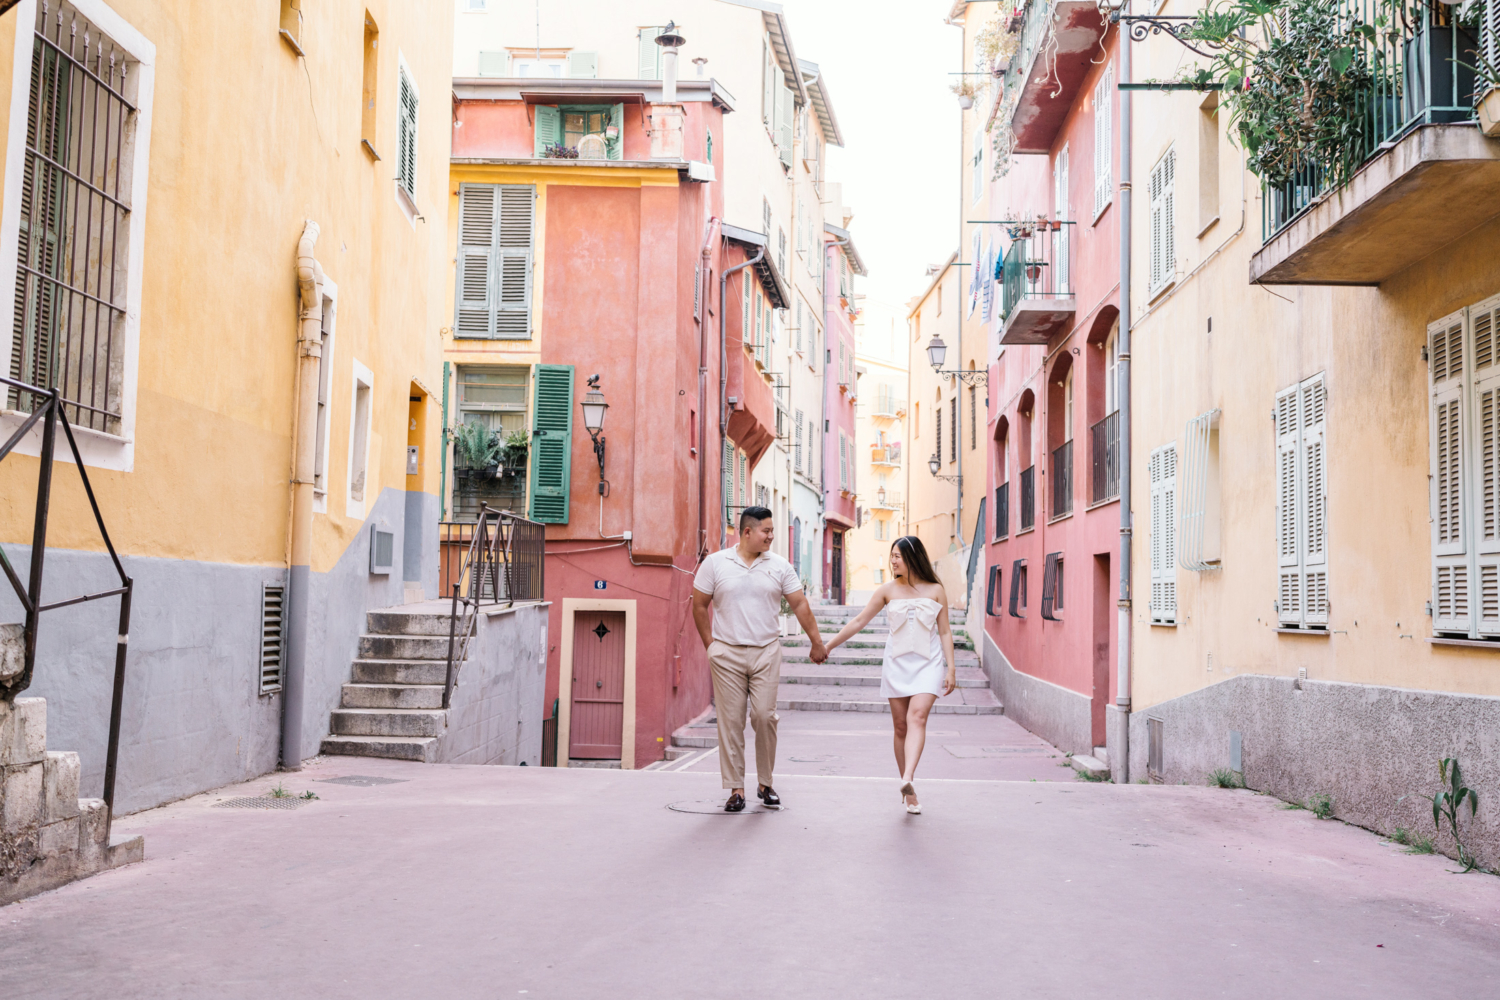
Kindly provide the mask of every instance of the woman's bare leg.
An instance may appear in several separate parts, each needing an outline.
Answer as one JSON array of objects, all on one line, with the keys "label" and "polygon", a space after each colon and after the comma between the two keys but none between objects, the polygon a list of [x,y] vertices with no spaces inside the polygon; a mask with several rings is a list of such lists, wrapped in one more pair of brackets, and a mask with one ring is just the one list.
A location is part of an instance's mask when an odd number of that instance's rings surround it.
[{"label": "woman's bare leg", "polygon": [[899,774],[905,775],[905,749],[908,732],[909,697],[895,698],[888,698],[890,704],[894,735],[894,752]]},{"label": "woman's bare leg", "polygon": [[[911,696],[908,700],[905,729],[905,746],[898,757],[903,765],[902,776],[905,781],[912,781],[925,744],[926,729],[929,713],[937,699],[936,695],[925,693]],[[915,795],[905,797],[909,804],[917,805],[917,799]]]}]

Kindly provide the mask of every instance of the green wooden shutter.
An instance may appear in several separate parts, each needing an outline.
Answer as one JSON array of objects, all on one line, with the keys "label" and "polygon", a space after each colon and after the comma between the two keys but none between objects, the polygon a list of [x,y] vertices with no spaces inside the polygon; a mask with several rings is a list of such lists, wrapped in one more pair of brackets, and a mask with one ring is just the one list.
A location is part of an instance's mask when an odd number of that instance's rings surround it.
[{"label": "green wooden shutter", "polygon": [[532,289],[535,187],[531,185],[500,185],[499,189],[499,205],[493,286],[496,292],[494,336],[503,339],[530,339],[532,335],[530,303]]},{"label": "green wooden shutter", "polygon": [[542,158],[548,146],[560,144],[562,140],[561,112],[556,106],[536,105],[535,112],[534,157]]},{"label": "green wooden shutter", "polygon": [[415,188],[417,125],[418,100],[415,89],[404,70],[400,73],[399,86],[398,131],[398,182],[407,193],[414,198]]},{"label": "green wooden shutter", "polygon": [[568,74],[570,78],[597,78],[598,52],[588,52],[578,51],[569,53],[567,57]]},{"label": "green wooden shutter", "polygon": [[609,124],[616,130],[613,139],[606,134],[605,142],[607,159],[612,160],[621,160],[623,147],[623,127],[624,105],[621,103],[612,105],[610,112]]},{"label": "green wooden shutter", "polygon": [[455,327],[455,338],[489,338],[494,336],[494,283],[490,278],[497,268],[493,261],[494,243],[495,204],[498,187],[494,185],[462,184],[460,190],[458,261]]},{"label": "green wooden shutter", "polygon": [[535,394],[531,464],[529,517],[542,523],[567,524],[569,516],[569,503],[574,366],[569,365],[537,365],[535,369]]}]

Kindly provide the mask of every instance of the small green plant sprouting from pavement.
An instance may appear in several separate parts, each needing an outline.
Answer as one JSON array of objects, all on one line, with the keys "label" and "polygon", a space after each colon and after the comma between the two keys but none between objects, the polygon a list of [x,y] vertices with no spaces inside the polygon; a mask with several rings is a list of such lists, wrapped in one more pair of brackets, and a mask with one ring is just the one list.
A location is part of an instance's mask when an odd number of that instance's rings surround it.
[{"label": "small green plant sprouting from pavement", "polygon": [[1209,779],[1209,785],[1221,788],[1235,789],[1244,787],[1243,779],[1237,774],[1229,769],[1221,768],[1212,772]]},{"label": "small green plant sprouting from pavement", "polygon": [[1077,776],[1083,780],[1089,782],[1104,782],[1109,780],[1105,774],[1082,769],[1074,769]]},{"label": "small green plant sprouting from pavement", "polygon": [[1306,806],[1319,820],[1325,820],[1332,817],[1334,809],[1334,799],[1326,793],[1316,793],[1307,800]]},{"label": "small green plant sprouting from pavement", "polygon": [[1415,854],[1431,854],[1435,852],[1435,845],[1432,839],[1416,832],[1402,827],[1397,827],[1394,834],[1390,839],[1394,842],[1405,847],[1406,853]]},{"label": "small green plant sprouting from pavement", "polygon": [[277,798],[287,798],[292,796],[292,793],[286,790],[282,784],[278,783],[270,792],[270,797]]},{"label": "small green plant sprouting from pavement", "polygon": [[314,800],[319,797],[311,790],[307,790],[298,797],[304,800]]},{"label": "small green plant sprouting from pavement", "polygon": [[1288,801],[1283,804],[1282,808],[1289,810],[1302,810],[1306,808],[1303,803],[1295,801]]},{"label": "small green plant sprouting from pavement", "polygon": [[1458,852],[1458,859],[1464,874],[1476,868],[1477,860],[1465,848],[1460,837],[1459,813],[1466,800],[1471,808],[1471,821],[1477,812],[1477,793],[1463,784],[1457,758],[1444,758],[1440,763],[1440,779],[1444,787],[1432,797],[1433,820],[1437,829],[1441,833],[1443,817],[1448,819]]}]

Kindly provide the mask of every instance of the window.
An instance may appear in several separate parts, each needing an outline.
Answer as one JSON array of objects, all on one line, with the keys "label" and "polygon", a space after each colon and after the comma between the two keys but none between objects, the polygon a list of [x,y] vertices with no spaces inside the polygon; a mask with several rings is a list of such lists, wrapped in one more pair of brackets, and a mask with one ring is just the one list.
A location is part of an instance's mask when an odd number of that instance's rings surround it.
[{"label": "window", "polygon": [[1070,366],[1064,380],[1064,397],[1063,430],[1065,442],[1072,441],[1074,436],[1074,368]]},{"label": "window", "polygon": [[509,52],[503,51],[479,51],[477,59],[477,75],[482,76],[502,77],[513,71],[519,76],[522,67],[519,62],[512,68]]},{"label": "window", "polygon": [[1210,93],[1200,107],[1199,124],[1199,185],[1198,235],[1200,239],[1219,218],[1219,144],[1218,93]]},{"label": "window", "polygon": [[803,425],[804,415],[802,410],[796,410],[794,416],[795,432],[794,455],[794,469],[799,472],[803,471],[802,449],[803,445]]},{"label": "window", "polygon": [[975,450],[977,447],[977,389],[971,386],[969,389],[969,405],[971,428],[970,450]]},{"label": "window", "polygon": [[334,359],[336,307],[336,288],[326,280],[322,288],[324,293],[315,431],[314,486],[314,512],[327,513],[328,455],[331,428],[331,383]]},{"label": "window", "polygon": [[804,253],[806,249],[804,228],[805,208],[803,199],[799,196],[796,201],[794,224],[794,229],[796,237],[796,251],[800,254]]},{"label": "window", "polygon": [[[889,540],[889,521],[885,519],[875,519],[875,536],[877,540]],[[877,577],[877,582],[883,582],[883,579]],[[877,570],[877,575],[883,571]]]},{"label": "window", "polygon": [[1176,459],[1176,444],[1169,444],[1152,452],[1149,461],[1151,535],[1150,547],[1151,589],[1150,611],[1152,624],[1176,624],[1175,566],[1176,562],[1176,497],[1175,493]]},{"label": "window", "polygon": [[527,512],[526,496],[530,473],[530,447],[517,449],[510,443],[518,438],[530,445],[528,398],[530,394],[530,368],[525,366],[477,367],[464,365],[457,369],[455,393],[459,423],[465,428],[477,427],[495,438],[502,451],[494,458],[498,471],[492,474],[483,469],[474,469],[461,446],[454,445],[450,519],[457,521],[477,521],[482,502],[495,509],[508,510],[523,514]]},{"label": "window", "polygon": [[300,56],[305,55],[301,43],[302,23],[302,14],[301,9],[303,0],[281,0],[279,25],[281,38]]},{"label": "window", "polygon": [[1094,90],[1093,98],[1094,114],[1094,215],[1096,219],[1111,202],[1113,193],[1112,166],[1113,140],[1112,136],[1113,82],[1111,65],[1106,67]]},{"label": "window", "polygon": [[362,145],[376,160],[380,159],[375,147],[377,117],[376,113],[378,88],[378,27],[367,11],[364,26],[361,125]]},{"label": "window", "polygon": [[[882,585],[885,581],[885,571],[882,567],[875,570],[875,581],[877,585]],[[877,532],[881,531],[880,525],[884,522],[877,522]],[[882,534],[877,534],[878,539],[884,540],[885,536]]]},{"label": "window", "polygon": [[[1054,209],[1056,220],[1067,220],[1071,218],[1069,164],[1069,148],[1065,145],[1054,161]],[[1056,294],[1064,296],[1071,294],[1070,285],[1070,238],[1071,226],[1063,225],[1055,232],[1053,249],[1056,263]],[[987,260],[987,271],[990,266]]]},{"label": "window", "polygon": [[1119,407],[1118,394],[1119,358],[1118,337],[1119,325],[1117,320],[1108,335],[1105,344],[1105,415],[1115,413]]},{"label": "window", "polygon": [[598,53],[590,51],[572,51],[566,56],[567,73],[568,77],[576,79],[592,79],[598,77]]},{"label": "window", "polygon": [[534,107],[535,120],[533,153],[536,158],[546,158],[552,146],[578,151],[579,159],[598,159],[621,160],[623,155],[624,104],[608,105],[538,105]]},{"label": "window", "polygon": [[1189,421],[1184,436],[1184,449],[1181,464],[1180,564],[1183,568],[1199,572],[1218,568],[1220,561],[1220,502],[1218,409],[1214,409]]},{"label": "window", "polygon": [[960,435],[959,412],[959,401],[956,395],[950,399],[951,422],[952,434],[951,433],[949,461],[957,461],[958,443]]},{"label": "window", "polygon": [[972,140],[973,146],[971,188],[972,186],[971,201],[978,202],[984,190],[984,174],[985,134],[982,126],[975,130]]},{"label": "window", "polygon": [[488,10],[488,0],[465,0],[465,12],[484,12]]},{"label": "window", "polygon": [[787,242],[785,230],[778,226],[777,233],[778,240],[777,259],[777,265],[782,274],[786,275],[786,264]]},{"label": "window", "polygon": [[839,481],[841,490],[845,491],[849,490],[849,461],[847,439],[841,429],[838,440],[839,444],[840,476]]},{"label": "window", "polygon": [[[154,56],[153,45],[120,20],[112,37],[70,9],[64,18],[53,4],[50,16],[37,5],[29,83],[13,87],[10,119],[26,137],[9,148],[9,169],[18,177],[16,255],[4,262],[15,280],[8,374],[12,379],[59,391],[70,423],[120,438],[116,442],[79,441],[85,461],[128,470],[133,460],[126,415],[132,412],[137,371],[133,360],[139,322],[139,281],[132,292],[130,276],[140,271],[145,229],[133,224],[133,207],[146,196],[147,163],[136,133],[142,108],[150,104],[152,74],[137,72],[141,59]],[[9,409],[31,412],[42,399],[11,389],[6,394]],[[21,421],[6,417],[3,437],[10,437]]]},{"label": "window", "polygon": [[732,523],[731,507],[734,503],[734,468],[735,454],[731,443],[728,438],[723,438],[722,443],[723,453],[721,461],[722,483],[722,502],[724,509],[724,518],[726,523]]},{"label": "window", "polygon": [[943,440],[943,412],[939,401],[934,407],[935,421],[935,448],[934,457],[941,459],[943,450],[942,446]]},{"label": "window", "polygon": [[705,162],[712,166],[713,163],[713,148],[714,150],[713,136],[711,131],[706,131],[705,144]]},{"label": "window", "polygon": [[405,63],[402,59],[398,65],[398,125],[397,148],[397,187],[415,205],[417,157],[417,120],[419,99],[417,90]]},{"label": "window", "polygon": [[1149,224],[1150,228],[1149,289],[1152,294],[1163,289],[1175,279],[1175,252],[1174,187],[1175,150],[1169,150],[1151,170],[1149,182]]},{"label": "window", "polygon": [[458,277],[459,291],[453,336],[459,339],[528,339],[532,338],[531,306],[535,188],[530,185],[465,184],[460,185]]},{"label": "window", "polygon": [[771,231],[771,227],[772,213],[768,198],[763,197],[763,230],[768,239]]},{"label": "window", "polygon": [[1027,568],[1025,559],[1018,559],[1013,562],[1008,608],[1009,615],[1018,618],[1025,618],[1024,611],[1027,605]]},{"label": "window", "polygon": [[353,383],[348,460],[348,480],[346,516],[363,520],[366,512],[366,496],[368,484],[370,429],[372,414],[373,376],[370,370],[355,360],[353,364]]},{"label": "window", "polygon": [[1278,393],[1275,401],[1277,477],[1278,618],[1284,627],[1328,626],[1328,599],[1326,540],[1325,387],[1321,373]]},{"label": "window", "polygon": [[570,365],[538,364],[535,368],[535,399],[530,450],[530,518],[543,523],[568,524],[574,399],[574,368]]},{"label": "window", "polygon": [[1055,621],[1060,620],[1055,613],[1063,609],[1063,560],[1061,551],[1045,555],[1043,587],[1040,612],[1043,619]]},{"label": "window", "polygon": [[794,348],[799,354],[802,353],[802,343],[803,303],[799,297],[796,301],[796,315],[794,341]]},{"label": "window", "polygon": [[662,58],[661,49],[654,40],[665,31],[664,26],[645,26],[638,29],[638,78],[644,80],[659,80],[662,75]]},{"label": "window", "polygon": [[[510,59],[510,71],[512,76],[524,78],[563,78],[565,69],[564,59],[556,58],[541,58],[516,56]],[[494,75],[503,75],[502,72]]]}]

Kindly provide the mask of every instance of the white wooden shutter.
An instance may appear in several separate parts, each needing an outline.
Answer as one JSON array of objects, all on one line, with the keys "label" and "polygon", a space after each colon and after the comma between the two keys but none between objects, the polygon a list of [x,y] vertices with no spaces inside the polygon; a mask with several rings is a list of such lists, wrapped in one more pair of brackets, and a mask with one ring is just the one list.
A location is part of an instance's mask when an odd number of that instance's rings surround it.
[{"label": "white wooden shutter", "polygon": [[659,78],[659,69],[660,51],[654,40],[663,30],[654,26],[639,28],[638,35],[638,79],[650,80]]},{"label": "white wooden shutter", "polygon": [[1302,420],[1299,456],[1301,460],[1300,489],[1303,624],[1327,626],[1329,619],[1327,567],[1325,389],[1323,378],[1319,375],[1305,381],[1300,386]]},{"label": "white wooden shutter", "polygon": [[1477,635],[1500,638],[1500,508],[1500,430],[1500,295],[1470,308],[1468,316],[1469,339],[1472,349],[1473,412],[1470,418],[1473,443],[1469,467],[1474,471],[1472,489],[1469,494],[1475,551],[1474,589]]},{"label": "white wooden shutter", "polygon": [[780,147],[780,158],[784,167],[790,169],[793,163],[793,119],[795,112],[794,94],[787,86],[783,78],[783,84],[779,93],[781,108],[778,143]]},{"label": "white wooden shutter", "polygon": [[491,276],[495,268],[493,261],[496,198],[498,186],[482,184],[462,184],[460,188],[459,235],[457,278],[458,289],[454,337],[459,338],[489,338],[494,336],[494,291]]},{"label": "white wooden shutter", "polygon": [[1096,218],[1112,200],[1112,107],[1113,87],[1112,68],[1108,65],[1095,89],[1094,100],[1094,213]]},{"label": "white wooden shutter", "polygon": [[567,54],[567,61],[568,77],[573,78],[597,78],[598,58],[598,52],[574,51]]},{"label": "white wooden shutter", "polygon": [[1150,220],[1150,290],[1154,292],[1165,286],[1175,274],[1174,178],[1175,168],[1175,150],[1169,150],[1152,170],[1149,182]]},{"label": "white wooden shutter", "polygon": [[535,189],[530,185],[500,185],[499,190],[496,266],[494,280],[497,296],[495,336],[502,339],[530,339]]},{"label": "white wooden shutter", "polygon": [[1151,594],[1150,611],[1152,623],[1169,624],[1176,622],[1175,566],[1176,558],[1176,508],[1175,485],[1176,459],[1175,443],[1155,450],[1149,460],[1151,533],[1150,551],[1151,571]]},{"label": "white wooden shutter", "polygon": [[401,69],[399,73],[397,181],[410,197],[415,198],[415,186],[418,100],[416,90],[405,70]]},{"label": "white wooden shutter", "polygon": [[1433,561],[1433,631],[1470,633],[1472,625],[1470,568],[1465,526],[1464,469],[1464,447],[1468,437],[1464,427],[1464,385],[1465,364],[1463,311],[1458,312],[1429,326],[1429,358],[1431,391],[1430,448],[1431,466]]},{"label": "white wooden shutter", "polygon": [[1275,403],[1277,483],[1276,520],[1276,541],[1278,577],[1276,602],[1280,624],[1299,626],[1302,622],[1303,596],[1303,582],[1300,554],[1300,541],[1298,453],[1301,427],[1301,399],[1299,387],[1295,385],[1277,394]]}]

